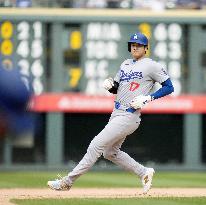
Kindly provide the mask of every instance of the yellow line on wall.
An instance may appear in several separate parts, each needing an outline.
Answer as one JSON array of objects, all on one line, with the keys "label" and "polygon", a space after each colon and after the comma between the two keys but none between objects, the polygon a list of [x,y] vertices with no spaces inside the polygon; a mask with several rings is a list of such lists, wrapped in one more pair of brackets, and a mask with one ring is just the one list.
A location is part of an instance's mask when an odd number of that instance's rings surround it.
[{"label": "yellow line on wall", "polygon": [[169,10],[158,12],[153,11],[149,10],[123,9],[76,9],[54,8],[0,8],[0,16],[13,15],[19,15],[34,16],[38,15],[39,16],[95,16],[100,16],[104,17],[108,16],[115,17],[121,16],[119,17],[163,17],[161,18],[168,17],[173,17],[200,18],[205,18],[206,16],[206,11],[202,10]]}]

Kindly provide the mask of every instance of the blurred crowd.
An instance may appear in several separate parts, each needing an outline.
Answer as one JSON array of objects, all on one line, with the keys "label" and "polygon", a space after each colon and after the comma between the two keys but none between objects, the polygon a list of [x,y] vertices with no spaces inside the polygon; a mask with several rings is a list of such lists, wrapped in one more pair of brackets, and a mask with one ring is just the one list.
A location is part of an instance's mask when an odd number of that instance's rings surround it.
[{"label": "blurred crowd", "polygon": [[206,0],[0,0],[0,7],[44,7],[77,8],[111,8],[132,9],[146,9],[155,10],[176,9],[205,9],[206,7]]}]

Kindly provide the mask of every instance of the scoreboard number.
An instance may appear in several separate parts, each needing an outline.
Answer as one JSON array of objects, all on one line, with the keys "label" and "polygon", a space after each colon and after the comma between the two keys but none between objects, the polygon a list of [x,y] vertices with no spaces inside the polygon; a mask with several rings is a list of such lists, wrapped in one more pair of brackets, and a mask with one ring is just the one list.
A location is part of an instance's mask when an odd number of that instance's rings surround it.
[{"label": "scoreboard number", "polygon": [[44,90],[44,86],[42,81],[44,74],[44,68],[43,64],[44,58],[44,45],[43,24],[39,21],[32,22],[22,21],[15,23],[8,21],[0,22],[0,64],[5,68],[12,69],[15,65],[19,69],[22,79],[26,86],[32,86],[35,94],[41,94]]},{"label": "scoreboard number", "polygon": [[168,72],[174,85],[175,90],[174,95],[178,95],[182,92],[182,88],[181,79],[182,78],[181,71],[181,67],[182,61],[181,63],[182,53],[182,28],[179,24],[175,23],[167,24],[161,23],[154,26],[154,33],[153,31],[154,36],[155,44],[153,52],[154,53],[154,57],[164,66],[168,69]]},{"label": "scoreboard number", "polygon": [[42,23],[38,21],[36,22],[31,23],[24,21],[17,24],[17,35],[18,43],[16,52],[18,55],[18,63],[20,71],[20,72],[23,76],[24,82],[26,82],[26,84],[29,84],[30,76],[32,77],[32,86],[34,91],[37,95],[42,93],[44,90],[43,82],[42,81],[42,77],[44,74],[44,68],[42,64],[43,49],[42,30]]}]

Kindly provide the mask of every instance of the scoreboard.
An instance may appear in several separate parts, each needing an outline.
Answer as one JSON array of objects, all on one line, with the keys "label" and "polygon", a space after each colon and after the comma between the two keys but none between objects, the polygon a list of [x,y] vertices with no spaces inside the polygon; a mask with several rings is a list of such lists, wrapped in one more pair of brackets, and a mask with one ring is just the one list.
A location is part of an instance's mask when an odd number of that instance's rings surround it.
[{"label": "scoreboard", "polygon": [[38,21],[30,22],[26,21],[22,21],[15,23],[11,21],[2,21],[0,24],[0,65],[7,69],[18,68],[20,72],[22,79],[26,86],[32,86],[34,93],[38,95],[45,91],[44,87],[44,83],[45,63],[46,50],[45,41],[45,26],[42,22]]},{"label": "scoreboard", "polygon": [[[62,85],[62,92],[80,92],[91,95],[110,95],[102,87],[103,80],[109,76],[114,77],[124,59],[132,57],[128,51],[127,42],[131,35],[138,31],[142,32],[149,38],[149,49],[146,55],[161,63],[167,69],[175,88],[175,93],[172,95],[179,95],[187,91],[185,85],[187,74],[188,49],[186,44],[188,36],[187,33],[187,24],[182,24],[174,22],[156,23],[144,21],[140,23],[133,21],[129,23],[110,21],[96,21],[81,22],[81,21],[73,22],[61,21],[62,27],[61,34],[61,38],[56,40],[62,52],[54,54],[57,58],[61,59],[63,63],[62,68],[54,68],[64,72],[63,79],[61,79]],[[23,80],[27,86],[32,85],[35,94],[38,95],[44,92],[50,92],[50,78],[51,64],[52,41],[51,28],[52,22],[37,20],[0,20],[0,64],[9,69],[15,67],[19,69]]]},{"label": "scoreboard", "polygon": [[143,32],[149,39],[150,44],[147,56],[151,57],[159,62],[167,69],[175,88],[175,95],[179,95],[183,91],[182,78],[182,70],[183,64],[182,57],[182,49],[184,46],[184,42],[182,37],[183,27],[176,23],[166,24],[162,23],[153,25],[148,23],[135,24],[127,25],[129,24],[107,23],[99,23],[97,22],[84,25],[82,29],[85,44],[84,45],[82,55],[83,59],[83,72],[84,84],[82,87],[87,94],[107,94],[101,87],[103,81],[106,77],[115,75],[124,59],[131,58],[128,51],[127,42],[131,35],[136,32],[139,31]]}]

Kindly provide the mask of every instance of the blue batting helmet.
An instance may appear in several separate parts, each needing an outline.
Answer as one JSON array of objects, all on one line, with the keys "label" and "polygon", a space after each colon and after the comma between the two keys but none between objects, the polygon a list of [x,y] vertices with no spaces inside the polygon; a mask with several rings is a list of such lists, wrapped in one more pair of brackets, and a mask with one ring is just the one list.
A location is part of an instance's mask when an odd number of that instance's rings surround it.
[{"label": "blue batting helmet", "polygon": [[128,51],[131,52],[131,43],[136,43],[146,46],[148,46],[148,38],[143,34],[139,32],[137,33],[136,33],[131,36],[129,41],[128,42]]}]

